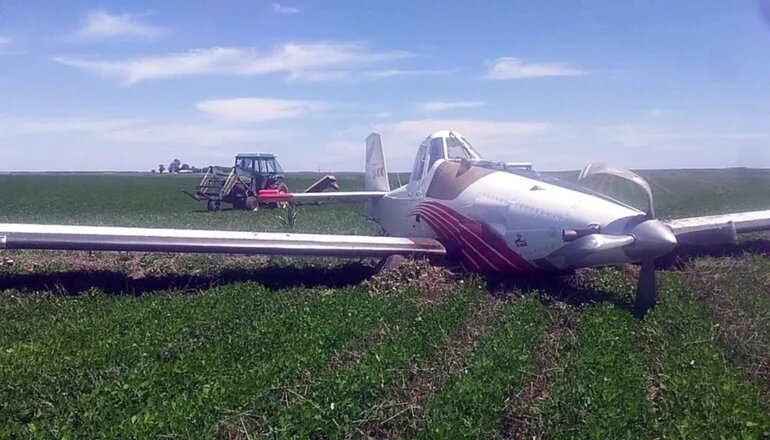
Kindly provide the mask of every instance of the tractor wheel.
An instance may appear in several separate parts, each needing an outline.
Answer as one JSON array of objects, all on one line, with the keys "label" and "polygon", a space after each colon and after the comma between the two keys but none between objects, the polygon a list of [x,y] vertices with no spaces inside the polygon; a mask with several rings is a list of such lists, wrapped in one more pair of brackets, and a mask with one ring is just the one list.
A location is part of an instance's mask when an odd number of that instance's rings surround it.
[{"label": "tractor wheel", "polygon": [[259,209],[259,205],[257,197],[253,196],[248,196],[245,201],[245,209],[253,211],[257,211]]},{"label": "tractor wheel", "polygon": [[207,210],[211,212],[215,212],[220,210],[221,205],[219,201],[215,200],[209,200],[207,203]]},{"label": "tractor wheel", "polygon": [[246,208],[246,199],[242,197],[236,197],[233,203],[233,208],[237,210],[245,210]]}]

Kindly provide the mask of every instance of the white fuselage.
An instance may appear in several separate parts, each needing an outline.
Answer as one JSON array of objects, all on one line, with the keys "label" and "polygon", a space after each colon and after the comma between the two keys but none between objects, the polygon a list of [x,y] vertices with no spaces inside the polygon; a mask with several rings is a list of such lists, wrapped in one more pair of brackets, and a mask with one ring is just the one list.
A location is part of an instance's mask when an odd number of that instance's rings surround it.
[{"label": "white fuselage", "polygon": [[[638,222],[642,212],[575,186],[528,171],[515,172],[476,167],[466,171],[474,175],[463,176],[456,161],[441,160],[433,165],[423,180],[411,182],[374,202],[369,211],[371,216],[392,236],[436,238],[450,245],[466,270],[481,272],[511,272],[550,268],[543,264],[543,259],[567,244],[564,238],[564,230],[581,230],[598,226],[604,234],[623,234],[629,227],[629,222]],[[442,173],[439,191],[433,191],[431,184],[440,168]],[[629,260],[620,251],[616,259]]]}]

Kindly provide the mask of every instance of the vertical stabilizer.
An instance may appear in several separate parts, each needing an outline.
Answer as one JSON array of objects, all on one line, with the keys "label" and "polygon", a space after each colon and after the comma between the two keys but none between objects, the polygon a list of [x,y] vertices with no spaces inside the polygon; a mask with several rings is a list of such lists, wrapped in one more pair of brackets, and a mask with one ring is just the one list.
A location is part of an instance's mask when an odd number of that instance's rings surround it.
[{"label": "vertical stabilizer", "polygon": [[390,191],[390,186],[382,143],[381,136],[378,132],[372,132],[366,139],[366,157],[365,180],[365,190],[370,191]]}]

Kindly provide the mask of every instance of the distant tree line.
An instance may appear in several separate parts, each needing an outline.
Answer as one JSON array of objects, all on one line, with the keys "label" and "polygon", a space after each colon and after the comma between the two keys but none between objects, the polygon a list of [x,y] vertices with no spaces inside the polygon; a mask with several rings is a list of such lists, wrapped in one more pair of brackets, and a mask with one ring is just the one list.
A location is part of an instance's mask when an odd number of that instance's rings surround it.
[{"label": "distant tree line", "polygon": [[157,169],[152,169],[150,173],[157,173],[162,174],[165,172],[172,174],[180,173],[181,172],[200,173],[205,171],[205,169],[195,167],[190,165],[186,163],[182,163],[180,160],[175,158],[171,163],[167,166],[163,164],[159,164]]}]

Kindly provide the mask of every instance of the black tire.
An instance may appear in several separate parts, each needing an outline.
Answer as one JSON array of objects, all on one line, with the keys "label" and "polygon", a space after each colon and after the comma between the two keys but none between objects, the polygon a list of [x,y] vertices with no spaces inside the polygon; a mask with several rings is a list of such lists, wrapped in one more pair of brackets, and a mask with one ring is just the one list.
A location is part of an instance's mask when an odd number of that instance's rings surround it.
[{"label": "black tire", "polygon": [[242,197],[238,197],[234,200],[233,204],[233,208],[237,210],[242,210],[246,209],[246,199]]},{"label": "black tire", "polygon": [[254,211],[258,210],[259,206],[258,200],[257,197],[253,196],[248,196],[245,201],[245,209],[248,210]]},{"label": "black tire", "polygon": [[209,200],[207,203],[207,210],[211,212],[215,212],[220,210],[221,206],[220,202],[216,200]]}]

